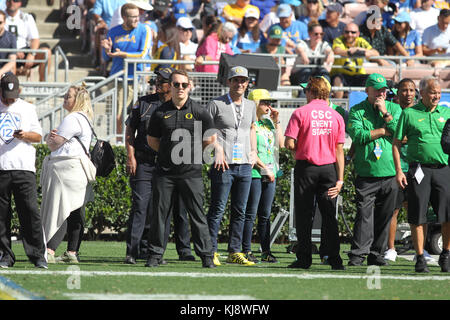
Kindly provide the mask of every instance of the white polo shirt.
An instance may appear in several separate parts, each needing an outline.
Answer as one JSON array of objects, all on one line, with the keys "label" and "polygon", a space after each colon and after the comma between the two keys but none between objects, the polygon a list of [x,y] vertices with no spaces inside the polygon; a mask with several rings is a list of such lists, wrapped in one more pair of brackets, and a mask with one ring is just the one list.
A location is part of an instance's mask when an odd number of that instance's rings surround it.
[{"label": "white polo shirt", "polygon": [[437,23],[437,19],[441,10],[432,7],[427,11],[425,11],[420,8],[417,8],[410,12],[411,21],[410,23],[411,29],[415,30],[422,36],[425,29]]},{"label": "white polo shirt", "polygon": [[36,151],[32,144],[16,138],[13,136],[14,130],[22,130],[26,132],[34,132],[42,135],[42,129],[38,120],[35,106],[19,98],[15,103],[8,107],[4,106],[0,101],[0,170],[22,170],[35,172],[35,155]]},{"label": "white polo shirt", "polygon": [[34,19],[30,14],[23,12],[19,10],[15,17],[9,16],[6,11],[6,21],[5,26],[7,30],[16,35],[17,41],[17,48],[19,49],[27,47],[30,47],[31,40],[35,39],[39,39],[39,34],[38,29],[36,23]]}]

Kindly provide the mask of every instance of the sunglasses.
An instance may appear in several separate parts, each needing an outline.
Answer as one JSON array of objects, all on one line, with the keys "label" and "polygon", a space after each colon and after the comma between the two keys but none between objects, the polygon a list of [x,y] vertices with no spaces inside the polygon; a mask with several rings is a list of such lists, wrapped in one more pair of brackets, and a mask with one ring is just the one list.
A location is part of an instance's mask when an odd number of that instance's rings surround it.
[{"label": "sunglasses", "polygon": [[322,36],[325,34],[323,33],[313,33],[314,36]]},{"label": "sunglasses", "polygon": [[349,34],[357,34],[357,31],[355,31],[345,30],[344,33]]},{"label": "sunglasses", "polygon": [[179,30],[183,32],[186,32],[191,31],[192,33],[193,30],[189,28],[186,28],[178,27]]},{"label": "sunglasses", "polygon": [[270,100],[260,100],[260,104],[264,105],[271,106],[272,101]]},{"label": "sunglasses", "polygon": [[183,87],[183,89],[186,89],[189,85],[189,83],[172,82],[172,86],[179,89],[179,88]]},{"label": "sunglasses", "polygon": [[241,78],[235,77],[237,78],[232,78],[231,80],[232,82],[242,84],[247,82],[249,80],[245,78]]},{"label": "sunglasses", "polygon": [[22,2],[22,0],[7,0],[7,2],[14,2],[15,3]]}]

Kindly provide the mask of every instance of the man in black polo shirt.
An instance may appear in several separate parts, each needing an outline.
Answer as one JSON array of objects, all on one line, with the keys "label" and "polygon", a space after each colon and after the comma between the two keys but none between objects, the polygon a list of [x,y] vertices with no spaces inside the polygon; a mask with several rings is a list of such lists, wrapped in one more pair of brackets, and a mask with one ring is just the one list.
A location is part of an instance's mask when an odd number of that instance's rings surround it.
[{"label": "man in black polo shirt", "polygon": [[157,267],[160,263],[166,247],[164,236],[167,223],[170,219],[173,200],[181,196],[190,218],[192,235],[196,254],[202,258],[202,267],[214,268],[212,246],[206,219],[203,210],[203,198],[202,161],[203,147],[214,142],[214,136],[202,138],[206,130],[213,128],[213,120],[207,110],[189,98],[190,80],[186,72],[177,70],[171,74],[169,80],[171,87],[171,99],[160,106],[154,113],[150,121],[148,132],[148,143],[151,148],[158,152],[155,174],[153,180],[153,214],[150,221],[149,244],[150,255],[146,267]]},{"label": "man in black polo shirt", "polygon": [[[5,24],[6,16],[5,12],[0,10],[0,48],[5,49],[9,48],[13,49],[17,48],[15,35],[5,29]],[[0,59],[9,59],[9,61],[0,61],[0,77],[4,75],[5,73],[10,72],[14,72],[16,65],[16,52],[0,52]]]},{"label": "man in black polo shirt", "polygon": [[[148,259],[148,236],[150,215],[152,214],[152,178],[155,167],[156,153],[147,143],[147,133],[150,120],[155,110],[165,102],[171,100],[171,92],[169,82],[169,78],[173,70],[172,68],[162,68],[156,72],[156,93],[140,97],[132,109],[126,123],[126,147],[128,156],[126,166],[127,172],[130,176],[130,186],[132,190],[132,207],[129,218],[127,234],[126,264],[136,264],[136,258]],[[191,253],[189,228],[187,216],[180,198],[176,200],[174,208],[174,222],[176,246],[180,260],[196,260]],[[170,221],[168,221],[165,238],[166,243],[170,232]]]}]

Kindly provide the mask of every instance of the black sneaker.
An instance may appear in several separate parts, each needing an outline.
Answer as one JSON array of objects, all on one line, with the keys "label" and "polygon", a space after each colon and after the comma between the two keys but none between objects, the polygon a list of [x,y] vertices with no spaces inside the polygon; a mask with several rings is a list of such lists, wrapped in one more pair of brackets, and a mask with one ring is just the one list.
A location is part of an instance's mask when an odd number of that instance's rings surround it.
[{"label": "black sneaker", "polygon": [[250,251],[245,254],[245,258],[250,261],[256,263],[254,264],[259,263],[259,260],[255,257],[251,251]]},{"label": "black sneaker", "polygon": [[278,263],[277,258],[273,256],[271,252],[270,251],[268,252],[263,252],[261,255],[261,261],[263,262],[274,263]]},{"label": "black sneaker", "polygon": [[348,266],[362,266],[363,263],[365,259],[363,257],[357,256],[350,256],[349,259]]},{"label": "black sneaker", "polygon": [[288,268],[294,268],[309,269],[311,265],[311,263],[300,262],[302,261],[299,260],[297,260],[295,261],[289,265],[288,264]]},{"label": "black sneaker", "polygon": [[195,257],[191,254],[187,254],[185,255],[180,255],[179,258],[180,261],[195,261]]},{"label": "black sneaker", "polygon": [[430,272],[428,268],[427,263],[423,254],[422,255],[418,255],[416,256],[417,260],[415,266],[415,272],[422,273],[428,273]]},{"label": "black sneaker", "polygon": [[369,254],[368,258],[367,259],[367,265],[386,266],[390,265],[385,261],[385,260],[383,256],[379,255],[378,256],[373,254]]},{"label": "black sneaker", "polygon": [[441,272],[450,272],[450,265],[449,267],[450,261],[450,251],[445,251],[447,252],[442,251],[439,257],[438,263],[441,268]]},{"label": "black sneaker", "polygon": [[136,264],[136,259],[134,257],[130,256],[126,256],[124,263],[127,264]]},{"label": "black sneaker", "polygon": [[145,267],[158,267],[160,265],[160,261],[161,259],[157,257],[151,256],[150,256],[145,265]]},{"label": "black sneaker", "polygon": [[213,257],[211,256],[204,256],[206,257],[202,257],[202,267],[205,268],[216,268],[216,266],[213,261]]},{"label": "black sneaker", "polygon": [[36,269],[37,268],[44,269],[48,269],[48,266],[46,261],[44,260],[38,260],[38,261],[34,263]]}]

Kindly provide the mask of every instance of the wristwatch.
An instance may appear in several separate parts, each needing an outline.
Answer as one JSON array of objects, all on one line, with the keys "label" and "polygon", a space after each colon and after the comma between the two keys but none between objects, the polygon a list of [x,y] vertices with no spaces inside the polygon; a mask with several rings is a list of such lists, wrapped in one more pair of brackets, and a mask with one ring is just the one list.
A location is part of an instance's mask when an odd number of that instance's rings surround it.
[{"label": "wristwatch", "polygon": [[392,115],[390,114],[392,113],[387,112],[383,115],[383,118],[387,118]]}]

